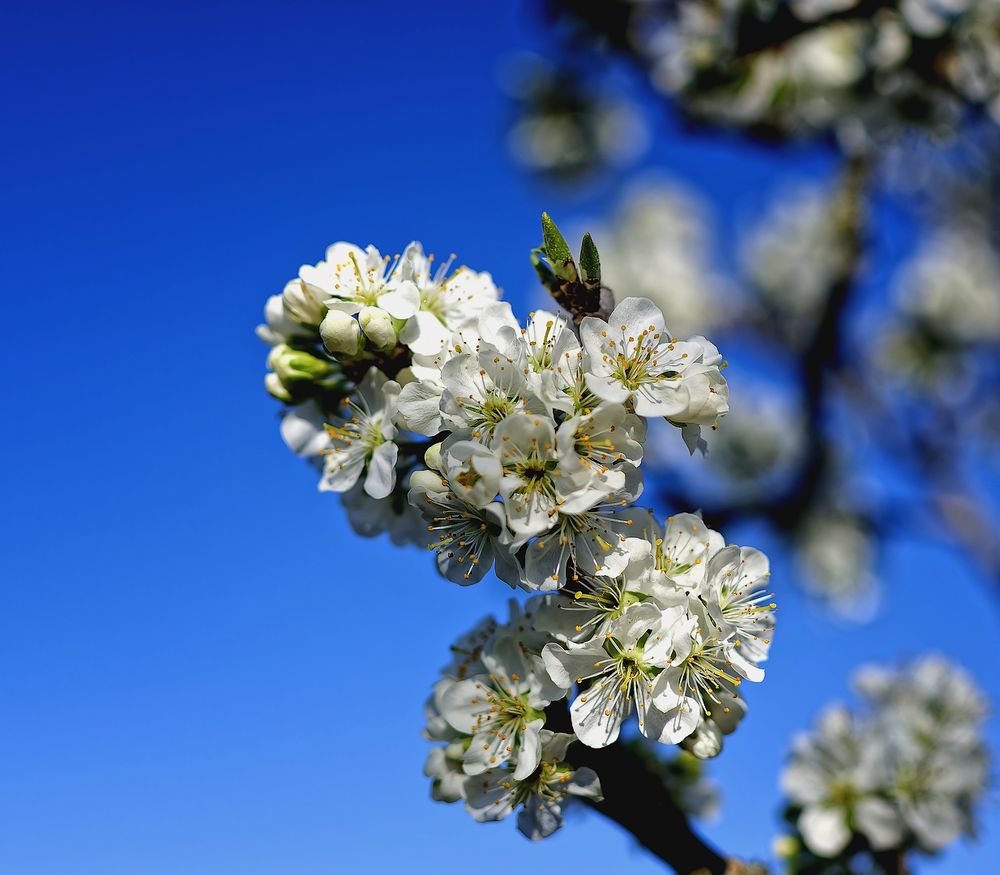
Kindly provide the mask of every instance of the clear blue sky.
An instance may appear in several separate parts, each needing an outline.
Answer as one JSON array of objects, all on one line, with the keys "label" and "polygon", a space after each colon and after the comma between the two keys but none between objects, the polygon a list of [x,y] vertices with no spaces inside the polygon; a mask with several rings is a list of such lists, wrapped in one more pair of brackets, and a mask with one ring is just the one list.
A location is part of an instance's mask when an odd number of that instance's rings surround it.
[{"label": "clear blue sky", "polygon": [[[493,581],[465,591],[434,576],[430,555],[355,538],[333,497],[316,493],[313,475],[285,451],[278,434],[275,405],[262,391],[265,349],[252,335],[266,296],[337,238],[397,249],[411,238],[490,270],[515,298],[531,288],[526,252],[535,243],[540,209],[567,216],[600,206],[608,191],[573,200],[537,188],[509,165],[501,145],[505,104],[494,83],[501,54],[531,40],[531,23],[510,4],[482,1],[422,4],[371,0],[365,3],[8,3],[0,36],[3,193],[1,266],[5,289],[7,373],[0,569],[0,871],[8,875],[293,875],[458,871],[593,871],[626,864],[634,875],[663,871],[614,828],[592,815],[538,846],[521,839],[511,823],[479,827],[457,808],[431,804],[423,776],[422,703],[453,635],[502,603],[507,590]],[[751,714],[711,772],[725,789],[725,815],[707,831],[737,854],[765,854],[777,824],[777,775],[787,741],[830,697],[843,693],[853,665],[936,647],[963,662],[996,697],[998,614],[971,568],[940,552],[906,542],[890,551],[888,609],[874,626],[844,630],[805,607],[777,554],[774,581],[783,609],[767,683],[750,692]],[[730,217],[778,180],[790,160],[702,139],[660,146],[653,157],[709,192]],[[958,848],[922,872],[985,873],[1000,852],[1000,820],[992,807],[980,848]],[[802,153],[792,158],[801,174],[822,170],[824,158]]]}]

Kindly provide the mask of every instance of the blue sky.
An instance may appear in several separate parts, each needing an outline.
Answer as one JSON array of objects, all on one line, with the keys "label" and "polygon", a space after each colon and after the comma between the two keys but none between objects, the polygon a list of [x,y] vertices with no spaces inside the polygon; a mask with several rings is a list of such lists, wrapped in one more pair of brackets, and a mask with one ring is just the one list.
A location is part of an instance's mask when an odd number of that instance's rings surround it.
[{"label": "blue sky", "polygon": [[[262,391],[265,349],[252,335],[266,296],[337,238],[397,249],[412,238],[491,272],[515,299],[532,288],[528,258],[542,208],[561,216],[598,209],[612,196],[607,186],[573,197],[539,188],[509,164],[501,144],[506,105],[495,84],[503,53],[533,41],[533,22],[513,3],[409,4],[376,0],[364,4],[298,3],[11,4],[6,7],[0,59],[5,135],[0,141],[5,185],[0,267],[7,291],[8,425],[0,437],[5,457],[0,628],[1,872],[19,875],[200,875],[204,873],[430,873],[461,866],[489,875],[519,866],[596,868],[626,864],[635,875],[664,871],[597,815],[586,815],[549,841],[532,846],[506,824],[479,827],[457,808],[431,804],[422,774],[421,706],[451,639],[488,611],[501,609],[508,592],[496,581],[464,590],[435,577],[430,555],[356,538],[332,496],[316,493],[312,472],[288,454],[278,436],[275,404]],[[824,701],[844,693],[852,666],[936,648],[963,662],[995,697],[998,613],[972,567],[921,544],[901,543],[889,550],[887,610],[873,626],[837,627],[801,601],[776,551],[774,583],[783,611],[767,682],[750,693],[751,714],[711,772],[725,790],[725,813],[707,832],[734,853],[765,854],[777,825],[777,774],[790,733],[809,724]],[[823,173],[829,160],[805,150],[784,157],[699,138],[657,147],[653,159],[708,193],[730,223],[787,172]],[[959,847],[921,872],[985,873],[1000,849],[1000,819],[992,806],[980,847]]]}]

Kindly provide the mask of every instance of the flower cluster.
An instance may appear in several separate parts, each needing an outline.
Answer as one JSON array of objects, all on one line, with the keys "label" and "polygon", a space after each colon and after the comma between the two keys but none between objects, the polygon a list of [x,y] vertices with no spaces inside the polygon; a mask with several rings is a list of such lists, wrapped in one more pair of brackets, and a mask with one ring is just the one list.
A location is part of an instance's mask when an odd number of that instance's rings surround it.
[{"label": "flower cluster", "polygon": [[[744,681],[762,681],[774,623],[767,558],[756,549],[725,545],[721,535],[707,528],[698,515],[682,514],[669,518],[663,529],[646,513],[634,536],[625,539],[620,557],[593,574],[578,573],[561,592],[535,595],[520,611],[514,602],[507,625],[486,621],[451,647],[456,658],[445,669],[428,705],[428,739],[445,743],[430,755],[426,771],[434,780],[434,797],[448,802],[464,799],[471,814],[479,820],[502,819],[519,803],[525,806],[518,825],[532,838],[545,836],[559,825],[559,808],[566,793],[554,795],[553,776],[562,775],[568,793],[582,794],[599,786],[589,770],[576,771],[545,756],[563,756],[569,743],[578,740],[587,747],[600,748],[617,742],[625,723],[634,713],[639,731],[651,741],[681,745],[700,759],[716,756],[747,710],[739,689]],[[546,811],[548,827],[539,824],[539,805]]]},{"label": "flower cluster", "polygon": [[585,235],[578,268],[555,224],[543,216],[543,246],[532,254],[540,279],[569,313],[535,310],[522,325],[487,275],[445,265],[435,272],[417,242],[391,262],[374,250],[339,243],[269,302],[261,337],[272,344],[268,388],[288,405],[281,431],[288,445],[320,467],[320,489],[344,495],[352,525],[367,536],[387,529],[398,544],[415,539],[413,516],[421,517],[442,576],[461,585],[477,583],[492,569],[507,585],[535,593],[522,609],[514,601],[507,624],[486,620],[458,642],[428,705],[427,737],[440,743],[426,762],[436,799],[464,802],[477,820],[500,820],[519,808],[518,825],[528,837],[541,838],[557,829],[569,797],[599,798],[600,784],[592,769],[566,759],[572,741],[595,749],[615,743],[633,712],[640,732],[652,741],[682,745],[698,758],[714,757],[747,710],[738,690],[744,680],[761,681],[774,623],[767,558],[756,550],[729,545],[694,514],[678,514],[661,526],[650,511],[637,507],[648,418],[662,419],[679,429],[691,452],[703,443],[699,432],[728,412],[728,389],[719,352],[704,336],[680,340],[667,329],[661,311],[646,297],[626,297],[617,304],[601,282],[597,246]]},{"label": "flower cluster", "polygon": [[[493,567],[506,583],[528,589],[557,589],[567,581],[568,569],[596,573],[622,555],[625,534],[635,522],[632,505],[642,492],[640,465],[647,417],[662,417],[680,428],[690,448],[699,447],[701,426],[713,426],[728,409],[728,390],[718,349],[702,336],[680,341],[669,332],[659,309],[645,298],[624,298],[606,320],[591,315],[576,322],[556,312],[534,311],[522,327],[487,275],[462,268],[449,274],[451,261],[433,273],[420,245],[413,242],[391,265],[374,250],[337,243],[318,266],[305,266],[280,297],[269,301],[261,336],[272,344],[268,387],[289,404],[282,432],[294,450],[322,462],[321,489],[346,494],[354,505],[364,497],[381,502],[408,490],[409,503],[424,516],[442,575],[458,583],[476,583]],[[390,501],[383,515],[400,519],[402,501]]]},{"label": "flower cluster", "polygon": [[[658,0],[608,0],[616,8],[604,25],[617,42],[628,46],[656,88],[676,100],[685,113],[714,123],[752,129],[770,136],[804,136],[833,132],[850,149],[895,135],[899,130],[918,127],[938,136],[952,135],[969,107],[1000,120],[1000,30],[996,27],[1000,11],[993,0],[901,0],[868,5],[857,0]],[[586,22],[599,17],[574,0],[560,0],[568,16]]]},{"label": "flower cluster", "polygon": [[564,806],[575,797],[601,799],[599,777],[589,767],[575,768],[564,759],[573,735],[545,729],[545,708],[563,693],[549,678],[540,655],[547,636],[534,628],[532,604],[522,610],[512,601],[509,622],[501,626],[489,617],[452,645],[453,657],[427,703],[425,738],[442,744],[432,749],[425,764],[425,774],[432,779],[432,797],[443,802],[465,801],[466,809],[478,821],[498,821],[520,808],[517,820],[519,830],[532,840],[549,836],[561,826]]},{"label": "flower cluster", "polygon": [[867,707],[858,715],[841,706],[825,711],[813,733],[797,739],[782,783],[789,800],[788,816],[805,846],[801,853],[829,859],[848,859],[859,853],[914,850],[934,854],[973,829],[973,812],[988,783],[989,762],[981,731],[986,708],[981,694],[963,672],[939,657],[925,657],[899,672],[873,667],[860,670],[854,682]]}]

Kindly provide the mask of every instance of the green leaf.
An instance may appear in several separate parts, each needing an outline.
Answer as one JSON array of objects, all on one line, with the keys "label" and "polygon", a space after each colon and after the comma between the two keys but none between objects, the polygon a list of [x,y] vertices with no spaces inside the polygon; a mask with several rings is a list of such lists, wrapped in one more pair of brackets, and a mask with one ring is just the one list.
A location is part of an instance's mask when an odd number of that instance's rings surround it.
[{"label": "green leaf", "polygon": [[590,233],[586,233],[582,240],[580,256],[580,266],[582,278],[586,284],[599,286],[601,281],[601,271],[599,253]]},{"label": "green leaf", "polygon": [[565,239],[554,222],[547,213],[543,212],[542,217],[542,229],[544,250],[555,274],[566,281],[576,281],[577,275],[572,255]]}]

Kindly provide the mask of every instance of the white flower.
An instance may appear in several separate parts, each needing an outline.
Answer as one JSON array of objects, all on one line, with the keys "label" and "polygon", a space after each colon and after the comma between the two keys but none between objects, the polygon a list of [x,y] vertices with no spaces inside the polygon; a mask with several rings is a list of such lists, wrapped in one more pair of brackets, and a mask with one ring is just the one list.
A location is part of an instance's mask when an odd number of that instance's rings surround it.
[{"label": "white flower", "polygon": [[879,604],[880,584],[874,572],[877,562],[876,545],[867,526],[862,519],[848,511],[821,508],[801,523],[798,562],[801,567],[801,580],[809,591],[819,597],[838,614],[849,619],[870,619]]},{"label": "white flower", "polygon": [[891,779],[891,760],[878,733],[859,731],[847,709],[835,708],[827,711],[822,717],[814,735],[798,737],[793,750],[792,761],[782,776],[782,788],[791,801],[801,808],[797,824],[805,842],[812,851],[821,857],[835,857],[849,844],[853,829],[864,835],[876,851],[900,846],[904,833],[903,823],[896,809],[883,795]]},{"label": "white flower", "polygon": [[523,806],[518,816],[518,829],[529,839],[538,840],[549,836],[562,826],[562,808],[568,797],[580,797],[598,801],[602,799],[599,777],[589,768],[574,769],[562,760],[568,746],[574,740],[572,735],[542,730],[540,734],[541,743],[540,764],[534,773],[521,780],[514,777],[510,769],[489,769],[481,775],[466,779],[464,794],[467,800],[467,810],[476,820],[482,822],[502,820],[519,806]]},{"label": "white flower", "polygon": [[324,473],[319,485],[322,491],[347,492],[367,470],[364,489],[372,498],[384,498],[390,494],[395,484],[395,465],[399,449],[393,441],[396,431],[393,422],[400,387],[375,368],[370,368],[353,397],[344,399],[345,417],[326,426],[331,445],[324,452],[325,458]]},{"label": "white flower", "polygon": [[662,597],[674,591],[700,593],[710,559],[725,546],[722,535],[706,526],[699,515],[688,513],[681,513],[668,517],[664,528],[653,522],[645,533],[653,545],[654,569],[650,576],[648,593]]},{"label": "white flower", "polygon": [[321,455],[330,446],[330,439],[324,427],[325,417],[316,400],[310,400],[290,408],[283,415],[280,427],[281,436],[293,453],[304,458],[313,458]]},{"label": "white flower", "polygon": [[621,617],[628,607],[647,598],[641,589],[652,568],[652,550],[649,541],[643,538],[625,538],[620,547],[624,568],[621,561],[616,563],[617,574],[578,574],[573,580],[573,593],[545,596],[537,612],[536,625],[562,641],[584,641],[603,634],[611,623]]},{"label": "white flower", "polygon": [[256,330],[257,337],[272,346],[282,343],[286,343],[294,337],[307,335],[311,332],[303,326],[289,318],[286,312],[282,295],[273,295],[268,298],[265,308],[265,316],[266,324],[259,325]]},{"label": "white flower", "polygon": [[[560,453],[565,456],[571,453],[577,456],[584,467],[593,467],[598,474],[606,478],[610,471],[622,462],[628,462],[638,467],[642,460],[642,442],[645,437],[645,421],[627,412],[622,404],[602,403],[594,410],[567,418],[559,426],[557,436]],[[620,488],[624,481],[624,476],[607,482],[615,482],[615,488]]]},{"label": "white flower", "polygon": [[474,439],[487,441],[498,424],[509,415],[529,408],[543,414],[543,408],[531,394],[526,381],[524,360],[509,358],[496,348],[484,343],[477,353],[464,353],[448,360],[441,369],[441,382],[444,388],[441,398],[442,423],[453,430],[468,431]]},{"label": "white flower", "polygon": [[479,329],[484,340],[501,351],[509,359],[524,363],[524,370],[529,392],[555,411],[574,412],[573,400],[567,389],[571,379],[571,372],[581,358],[580,343],[565,317],[545,310],[537,310],[530,313],[526,327],[522,329],[508,306],[504,308],[495,306],[485,310],[479,321]]},{"label": "white flower", "polygon": [[784,191],[777,197],[743,242],[742,260],[749,279],[782,323],[788,325],[794,341],[802,341],[808,336],[834,278],[843,271],[851,256],[843,234],[838,227],[836,205],[833,194],[822,187],[808,186]]},{"label": "white flower", "polygon": [[383,259],[378,249],[370,245],[365,251],[350,243],[337,242],[328,248],[325,260],[315,266],[305,265],[300,268],[300,281],[312,297],[325,303],[328,308],[342,311],[349,314],[357,314],[363,307],[380,308],[396,319],[409,319],[419,308],[420,294],[413,282],[400,278],[396,265],[387,268],[388,259]]},{"label": "white flower", "polygon": [[398,267],[400,281],[413,284],[419,293],[419,308],[406,320],[399,339],[415,353],[422,355],[435,355],[448,344],[454,331],[475,322],[483,308],[498,299],[499,293],[489,273],[478,273],[462,266],[449,275],[454,255],[431,274],[432,257],[425,255],[420,243],[412,242],[404,252]]},{"label": "white flower", "polygon": [[[649,527],[649,512],[634,506],[634,502],[642,492],[642,481],[638,470],[626,465],[620,473],[625,478],[622,488],[604,495],[604,480],[596,479],[591,487],[579,496],[589,495],[589,507],[583,500],[561,501],[548,513],[548,528],[527,546],[524,562],[524,576],[526,584],[542,590],[554,589],[568,583],[568,569],[572,563],[574,582],[578,576],[598,574],[616,575],[629,560],[624,544],[628,536]],[[526,538],[520,536],[515,541],[515,546]]]},{"label": "white flower", "polygon": [[1000,296],[995,292],[1000,286],[1000,261],[990,240],[981,232],[963,228],[955,228],[937,232],[925,242],[915,258],[902,270],[897,289],[899,307],[935,335],[958,344],[993,342],[1000,338]]},{"label": "white flower", "polygon": [[425,776],[432,778],[431,798],[435,800],[448,803],[455,802],[465,797],[465,785],[468,778],[462,767],[463,745],[462,741],[455,741],[431,750],[426,758],[423,772]]},{"label": "white flower", "polygon": [[971,812],[987,786],[990,768],[980,729],[987,712],[982,695],[964,673],[940,657],[927,656],[899,672],[870,667],[860,669],[853,683],[873,707],[875,731],[891,743],[896,771],[890,795],[920,847],[932,853],[939,850],[973,828]]},{"label": "white flower", "polygon": [[500,488],[509,525],[516,537],[515,546],[552,528],[557,513],[578,513],[587,510],[614,490],[608,484],[579,464],[574,457],[562,458],[558,452],[552,420],[541,416],[517,413],[507,417],[496,426],[491,444],[493,451],[498,454],[503,470]]},{"label": "white flower", "polygon": [[418,471],[411,475],[409,501],[428,521],[427,530],[434,539],[427,547],[436,551],[438,570],[450,581],[464,585],[478,583],[496,563],[497,575],[511,586],[520,584],[520,576],[510,556],[510,537],[503,508],[499,502],[488,503],[481,507],[468,504],[452,491],[448,481],[434,471]]},{"label": "white flower", "polygon": [[473,441],[457,441],[449,445],[443,454],[442,461],[450,488],[456,495],[469,505],[479,508],[485,507],[497,497],[503,472],[501,464],[495,453],[483,445]]},{"label": "white flower", "polygon": [[710,614],[724,636],[733,635],[741,648],[742,655],[754,664],[766,660],[775,623],[773,611],[776,607],[772,594],[766,590],[770,574],[768,557],[761,552],[751,547],[727,546],[714,555],[708,563],[703,593]]},{"label": "white flower", "polygon": [[434,687],[431,695],[425,704],[425,715],[426,725],[423,735],[430,740],[447,742],[442,746],[434,748],[428,755],[424,767],[425,776],[432,778],[432,798],[437,801],[452,802],[464,797],[464,785],[467,777],[462,766],[465,747],[463,736],[451,727],[441,714],[440,699],[456,681],[443,677]]},{"label": "white flower", "polygon": [[446,690],[440,700],[441,714],[453,729],[473,737],[462,759],[465,773],[473,776],[514,760],[514,780],[522,780],[530,776],[539,765],[541,754],[540,731],[545,721],[543,710],[551,701],[546,695],[552,689],[543,673],[540,678],[534,671],[535,662],[515,634],[497,634],[484,648],[481,657],[486,672],[455,683]]},{"label": "white flower", "polygon": [[373,498],[365,490],[365,482],[360,480],[349,490],[341,495],[341,502],[352,530],[361,537],[373,538],[387,533],[393,545],[402,546],[409,545],[424,546],[426,542],[426,532],[421,514],[407,503],[399,500],[398,496],[405,495],[409,487],[408,476],[403,476],[402,484],[398,482],[392,493],[383,498]]},{"label": "white flower", "polygon": [[762,681],[764,671],[745,657],[735,636],[722,637],[706,615],[698,609],[698,602],[691,601],[692,614],[681,607],[669,609],[670,625],[664,620],[665,633],[673,641],[673,650],[665,670],[658,675],[653,692],[655,706],[666,715],[659,739],[667,743],[677,743],[695,731],[706,717],[722,726],[741,715],[745,707],[737,692],[742,680]]},{"label": "white flower", "polygon": [[587,386],[602,400],[623,403],[630,400],[639,416],[662,416],[676,423],[712,424],[728,411],[728,389],[717,364],[721,361],[716,348],[702,338],[683,341],[672,339],[664,326],[662,314],[652,302],[643,298],[626,298],[618,304],[607,322],[594,317],[586,317],[581,324],[581,338],[586,355],[585,367]]},{"label": "white flower", "polygon": [[570,706],[571,721],[575,732],[582,742],[591,747],[604,747],[616,741],[623,721],[636,709],[641,732],[657,739],[663,718],[653,705],[653,690],[657,673],[668,666],[673,648],[672,639],[663,625],[663,613],[653,605],[640,603],[628,607],[620,617],[609,624],[601,636],[584,643],[547,644],[541,653],[552,680],[564,689],[589,681]]}]

